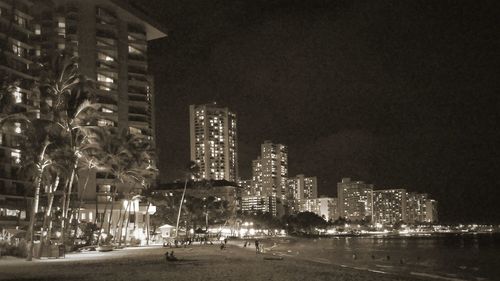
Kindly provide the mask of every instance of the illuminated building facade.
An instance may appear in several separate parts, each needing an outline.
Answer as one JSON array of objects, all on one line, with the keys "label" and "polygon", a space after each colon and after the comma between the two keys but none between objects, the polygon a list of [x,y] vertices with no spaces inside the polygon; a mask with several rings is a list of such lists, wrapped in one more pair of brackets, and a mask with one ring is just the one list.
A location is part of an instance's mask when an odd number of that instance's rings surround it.
[{"label": "illuminated building facade", "polygon": [[289,191],[290,197],[295,200],[313,199],[318,197],[317,186],[317,177],[305,177],[302,173],[293,178],[289,178],[287,182],[287,190]]},{"label": "illuminated building facade", "polygon": [[190,105],[190,128],[191,160],[199,165],[202,179],[215,180],[225,180],[235,182],[238,178],[237,138],[237,128],[236,115],[227,108],[213,103],[212,104],[196,105]]},{"label": "illuminated building facade", "polygon": [[349,178],[343,178],[341,182],[337,184],[339,215],[342,217],[353,221],[370,220],[372,215],[372,197],[373,185],[365,183],[361,181],[353,181]]},{"label": "illuminated building facade", "polygon": [[438,220],[438,203],[436,200],[432,199],[428,199],[426,202],[426,222],[432,223],[436,223]]},{"label": "illuminated building facade", "polygon": [[252,188],[252,181],[250,180],[238,180],[238,186],[242,187],[241,188],[241,196],[248,196],[253,195]]},{"label": "illuminated building facade", "polygon": [[407,203],[406,205],[407,209],[406,213],[407,215],[406,222],[411,223],[421,223],[427,221],[427,205],[428,195],[424,193],[409,192],[406,196],[407,198]]},{"label": "illuminated building facade", "polygon": [[338,201],[337,198],[331,197],[321,197],[317,199],[318,203],[318,211],[319,211],[318,215],[322,217],[327,221],[334,221],[339,218],[337,205]]},{"label": "illuminated building facade", "polygon": [[260,212],[265,213],[270,213],[274,216],[278,215],[277,214],[277,206],[276,197],[272,196],[242,196],[241,201],[241,211],[245,212],[256,213]]},{"label": "illuminated building facade", "polygon": [[406,195],[407,193],[405,189],[389,189],[385,190],[379,190],[373,191],[373,214],[372,223],[378,223],[383,225],[388,224],[392,225],[398,222],[406,222],[407,218],[406,214],[407,212],[407,202]]},{"label": "illuminated building facade", "polygon": [[[165,37],[165,32],[146,15],[125,1],[109,0],[56,0],[50,1],[0,0],[0,41],[10,47],[5,50],[5,59],[0,62],[1,75],[8,74],[21,81],[19,88],[19,102],[27,111],[40,106],[36,96],[29,90],[34,79],[28,65],[45,54],[50,54],[56,51],[64,51],[77,57],[80,73],[96,82],[94,91],[98,102],[104,105],[95,125],[115,127],[150,138],[154,148],[154,98],[153,81],[148,72],[147,55],[147,44],[149,40]],[[108,210],[108,217],[104,218],[104,203],[110,200],[111,194],[122,194],[133,188],[109,178],[103,173],[91,170],[78,174],[79,178],[88,178],[87,188],[83,188],[83,180],[75,190],[73,202],[83,201],[80,220],[89,221],[105,222],[104,227],[110,220],[114,228],[118,220],[119,212],[123,210],[123,201],[115,202],[112,215]],[[12,164],[16,154],[8,158],[2,157],[2,165],[0,177],[0,207],[4,201],[9,206],[15,205],[2,198],[8,198],[2,194],[7,193],[17,196],[26,192],[26,183],[19,181],[16,175],[16,165],[4,165],[8,162]],[[144,235],[143,226],[148,219],[145,206],[133,203],[135,207],[131,213],[134,217],[130,220],[134,231],[128,237],[139,238]],[[12,136],[3,137],[1,146],[10,147],[0,152],[11,151],[16,142]],[[22,210],[18,217],[25,217]]]},{"label": "illuminated building facade", "polygon": [[[39,101],[36,95],[32,90],[35,79],[34,73],[29,67],[37,57],[37,51],[40,46],[33,41],[33,37],[39,35],[36,30],[32,12],[33,1],[7,0],[0,0],[0,78],[3,83],[18,81],[12,92],[14,104],[12,110],[16,112],[36,111],[39,107]],[[20,177],[23,134],[24,129],[22,123],[14,123],[8,128],[0,132],[0,228],[4,228],[26,225],[31,201],[33,197],[31,184]],[[3,90],[6,85],[1,85]],[[0,116],[4,112],[0,111]]]},{"label": "illuminated building facade", "polygon": [[252,170],[251,191],[251,195],[255,195],[260,196],[262,195],[262,162],[259,156],[258,159],[252,161]]},{"label": "illuminated building facade", "polygon": [[262,195],[275,196],[281,200],[287,200],[287,191],[288,163],[288,150],[286,146],[281,144],[275,144],[270,141],[265,141],[261,146],[261,155],[260,159],[262,172]]}]

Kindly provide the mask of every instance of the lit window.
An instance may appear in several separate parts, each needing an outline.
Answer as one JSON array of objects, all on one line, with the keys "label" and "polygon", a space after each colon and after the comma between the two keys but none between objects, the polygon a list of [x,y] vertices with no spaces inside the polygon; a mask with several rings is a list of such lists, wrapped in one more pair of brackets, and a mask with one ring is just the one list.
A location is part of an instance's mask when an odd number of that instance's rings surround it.
[{"label": "lit window", "polygon": [[18,151],[11,151],[11,157],[17,165],[18,164],[21,162],[21,153]]},{"label": "lit window", "polygon": [[102,108],[102,110],[101,111],[105,113],[112,113],[114,112],[110,109],[106,108]]},{"label": "lit window", "polygon": [[15,133],[21,133],[22,129],[21,131],[21,123],[17,122],[15,122],[14,125],[14,129]]},{"label": "lit window", "polygon": [[129,130],[131,134],[140,134],[142,133],[140,129],[133,127],[129,127]]},{"label": "lit window", "polygon": [[114,61],[114,58],[102,53],[98,53],[98,58],[99,60],[110,61]]},{"label": "lit window", "polygon": [[114,122],[109,120],[103,119],[99,119],[98,122],[98,126],[104,127],[107,126],[114,126]]},{"label": "lit window", "polygon": [[64,28],[66,27],[65,23],[65,19],[63,18],[59,18],[58,21],[58,28]]},{"label": "lit window", "polygon": [[17,56],[24,57],[26,53],[26,50],[25,49],[21,47],[19,43],[12,45],[12,49],[13,53],[17,55]]},{"label": "lit window", "polygon": [[98,87],[100,90],[111,91],[111,88],[107,86],[99,85],[99,87]]},{"label": "lit window", "polygon": [[39,24],[36,24],[34,28],[34,32],[36,35],[40,35],[41,33],[41,28]]},{"label": "lit window", "polygon": [[114,83],[113,82],[115,81],[110,77],[106,76],[102,74],[98,74],[97,80],[100,82]]},{"label": "lit window", "polygon": [[58,42],[57,47],[59,50],[64,50],[65,48],[65,43],[59,43]]},{"label": "lit window", "polygon": [[144,53],[140,50],[134,47],[130,46],[128,48],[128,52],[131,54],[140,54],[140,55]]},{"label": "lit window", "polygon": [[15,14],[14,16],[14,20],[19,26],[26,27],[27,25],[27,19],[19,15]]},{"label": "lit window", "polygon": [[20,88],[18,87],[16,87],[14,92],[13,94],[15,101],[15,103],[20,103],[22,102],[22,98],[23,96],[21,92],[20,93]]}]

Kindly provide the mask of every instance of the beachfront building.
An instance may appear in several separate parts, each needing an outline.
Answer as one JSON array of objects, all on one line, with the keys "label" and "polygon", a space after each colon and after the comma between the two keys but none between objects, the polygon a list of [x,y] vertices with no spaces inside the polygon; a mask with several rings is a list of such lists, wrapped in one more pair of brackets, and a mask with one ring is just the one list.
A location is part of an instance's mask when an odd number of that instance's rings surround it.
[{"label": "beachfront building", "polygon": [[[167,36],[163,29],[140,10],[123,1],[109,0],[56,0],[50,1],[0,0],[0,40],[5,48],[0,65],[1,75],[19,79],[20,83],[14,94],[23,110],[35,110],[41,106],[36,95],[30,91],[34,78],[30,65],[39,58],[57,51],[69,53],[77,57],[80,73],[96,82],[94,91],[98,102],[104,105],[95,125],[114,127],[136,134],[140,134],[151,140],[154,150],[154,94],[152,77],[148,73],[147,41]],[[129,238],[139,238],[144,236],[150,208],[136,200],[112,200],[111,197],[122,198],[135,188],[138,193],[143,186],[131,186],[117,181],[96,170],[91,170],[78,173],[78,178],[86,179],[88,187],[84,188],[84,181],[79,181],[77,187],[73,188],[72,202],[82,202],[80,209],[80,218],[72,218],[78,221],[91,221],[103,224],[103,228],[112,230],[117,227],[118,217],[124,213],[130,216],[128,230],[118,230],[120,236],[126,232]],[[7,209],[4,213],[11,217],[16,214],[19,224],[26,216],[27,200],[31,197],[29,183],[21,181],[18,175],[20,154],[18,137],[13,135],[2,136],[0,153],[9,157],[1,157],[0,180],[0,209]],[[22,135],[23,127],[12,129],[15,134]],[[151,166],[155,165],[153,156]]]},{"label": "beachfront building", "polygon": [[269,213],[276,217],[277,214],[276,197],[272,196],[242,196],[240,205],[242,212],[253,213]]},{"label": "beachfront building", "polygon": [[251,195],[263,196],[262,177],[262,162],[260,156],[258,158],[252,161],[252,169],[251,190]]},{"label": "beachfront building", "polygon": [[311,209],[307,206],[314,206],[317,204],[311,204],[310,202],[306,202],[306,200],[311,199],[317,199],[317,177],[306,177],[302,174],[298,175],[287,179],[287,190],[288,194],[287,198],[292,212],[300,212]]},{"label": "beachfront building", "polygon": [[318,212],[317,214],[322,217],[327,221],[335,221],[339,217],[338,213],[337,202],[338,202],[337,198],[331,197],[323,197],[323,196],[317,199],[318,203],[317,202],[318,208]]},{"label": "beachfront building", "polygon": [[285,200],[287,195],[286,182],[288,175],[288,150],[286,146],[282,144],[276,144],[266,140],[261,146],[261,155],[260,159],[262,168],[262,194],[265,194],[269,196],[276,196],[278,199]]},{"label": "beachfront building", "polygon": [[265,141],[261,146],[261,153],[259,157],[252,161],[252,167],[251,196],[244,200],[249,204],[252,202],[270,202],[266,208],[261,204],[248,207],[251,209],[268,209],[274,215],[282,215],[285,211],[285,204],[288,204],[288,198],[289,192],[287,188],[288,164],[288,157],[287,146],[280,144],[275,144],[270,141]]},{"label": "beachfront building", "polygon": [[342,181],[337,184],[338,202],[339,215],[344,218],[352,221],[371,220],[372,212],[372,197],[373,185],[364,183],[363,181],[353,181],[349,178],[343,178]]},{"label": "beachfront building", "polygon": [[[39,99],[32,90],[36,78],[30,66],[37,57],[40,45],[33,41],[34,37],[40,35],[35,33],[36,28],[33,18],[32,1],[7,0],[0,0],[0,76],[2,80],[2,88],[8,86],[3,83],[18,82],[12,90],[14,104],[12,110],[16,112],[25,112],[39,109]],[[29,213],[33,196],[31,183],[23,180],[21,176],[21,161],[22,153],[21,148],[25,129],[21,123],[15,123],[8,127],[4,127],[0,134],[0,230],[5,231],[10,230],[14,231],[17,226],[26,226]],[[0,117],[5,113],[2,108],[0,112]]]},{"label": "beachfront building", "polygon": [[238,178],[237,136],[237,123],[236,114],[228,109],[215,103],[210,104],[194,105],[190,105],[189,109],[190,123],[190,140],[191,160],[197,163],[200,168],[200,179],[213,180],[224,180],[236,182]]},{"label": "beachfront building", "polygon": [[406,222],[411,224],[418,223],[427,222],[427,205],[428,195],[424,193],[408,192],[406,196],[407,200],[407,205],[406,203],[407,211],[406,210],[407,215]]},{"label": "beachfront building", "polygon": [[254,192],[252,192],[252,182],[250,179],[246,180],[243,180],[241,179],[237,181],[238,186],[242,187],[241,188],[241,196],[249,196],[254,194]]},{"label": "beachfront building", "polygon": [[428,199],[426,202],[426,219],[425,221],[429,223],[434,223],[438,222],[438,203],[436,200],[432,199]]},{"label": "beachfront building", "polygon": [[373,214],[372,223],[384,225],[392,225],[399,222],[403,222],[407,221],[407,208],[406,189],[388,189],[384,190],[379,190],[373,191]]},{"label": "beachfront building", "polygon": [[289,192],[289,198],[296,200],[313,199],[318,197],[317,184],[317,177],[305,177],[302,173],[296,176],[287,180],[287,189]]}]

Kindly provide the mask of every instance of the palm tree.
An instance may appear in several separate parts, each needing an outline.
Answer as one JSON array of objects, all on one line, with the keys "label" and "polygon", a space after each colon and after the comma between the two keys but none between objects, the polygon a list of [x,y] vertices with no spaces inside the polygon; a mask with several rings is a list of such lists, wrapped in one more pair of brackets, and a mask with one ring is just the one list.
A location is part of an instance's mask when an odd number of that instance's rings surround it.
[{"label": "palm tree", "polygon": [[[151,160],[149,155],[150,145],[149,141],[145,136],[136,134],[131,134],[125,131],[118,131],[114,126],[101,131],[104,136],[101,144],[102,156],[98,161],[98,170],[105,172],[107,176],[111,176],[116,180],[115,183],[121,185],[120,193],[126,198],[130,198],[135,195],[140,194],[141,190],[145,188],[154,176],[156,172],[155,168],[149,165]],[[115,189],[111,188],[110,193],[110,199],[106,195],[106,200],[103,217],[105,218],[109,203],[111,203],[111,213],[108,219],[108,224],[106,232],[109,236],[111,225],[111,218],[113,211],[115,198],[117,194]],[[104,224],[104,218],[100,225],[99,237],[101,236]],[[126,213],[130,211],[130,207],[127,203]],[[96,209],[98,209],[98,201],[96,197]],[[121,212],[119,220],[121,219]]]},{"label": "palm tree", "polygon": [[[64,138],[75,156],[79,154],[80,145],[86,137],[86,125],[91,120],[96,118],[96,112],[99,106],[89,101],[91,94],[88,90],[89,80],[79,74],[76,58],[69,58],[63,54],[57,54],[44,64],[38,64],[42,69],[40,81],[36,86],[35,90],[40,96],[40,111],[42,119],[33,112],[20,112],[9,114],[4,113],[11,102],[11,93],[16,85],[3,83],[0,98],[0,104],[2,111],[0,123],[4,124],[10,121],[22,122],[35,133],[33,138],[28,138],[27,143],[35,145],[23,150],[23,156],[33,155],[32,159],[23,163],[26,169],[32,163],[35,194],[30,219],[29,233],[31,240],[28,258],[31,261],[34,230],[34,216],[38,209],[40,190],[45,169],[55,163],[46,155],[46,151],[53,141],[51,133],[58,129],[58,134]],[[78,157],[74,157],[73,161],[69,166],[71,170],[71,175],[68,181],[66,194],[70,195],[75,177],[75,170],[78,165]],[[68,197],[63,208],[63,217],[67,219],[70,197]],[[39,128],[33,123],[44,123]],[[62,229],[64,234],[65,219],[63,220]],[[55,176],[54,180],[59,178]]]},{"label": "palm tree", "polygon": [[178,230],[181,213],[185,195],[187,187],[188,181],[188,180],[199,177],[198,176],[199,170],[199,166],[194,161],[190,161],[188,165],[187,165],[184,188],[179,206],[179,209],[177,217],[176,225],[175,238],[178,237]]}]

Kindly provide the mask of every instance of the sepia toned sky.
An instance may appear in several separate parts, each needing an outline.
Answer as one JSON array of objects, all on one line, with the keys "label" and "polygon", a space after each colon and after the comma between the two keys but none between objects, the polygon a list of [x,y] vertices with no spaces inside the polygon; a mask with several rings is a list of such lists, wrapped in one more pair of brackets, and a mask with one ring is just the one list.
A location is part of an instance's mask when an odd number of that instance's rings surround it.
[{"label": "sepia toned sky", "polygon": [[356,1],[230,0],[226,1],[198,0],[136,0],[137,4],[168,29],[169,37],[149,43],[150,70],[155,75],[157,132],[162,182],[182,178],[182,169],[189,160],[189,138],[188,105],[216,101],[236,111],[238,118],[240,176],[250,178],[251,160],[259,156],[260,142],[272,140],[289,146],[289,173],[318,177],[320,195],[336,196],[336,184],[343,176],[374,183],[377,188],[406,188],[410,191],[426,192],[439,201],[440,218],[445,222],[466,221],[500,222],[499,108],[499,73],[500,61],[499,10],[493,1]]}]

